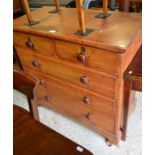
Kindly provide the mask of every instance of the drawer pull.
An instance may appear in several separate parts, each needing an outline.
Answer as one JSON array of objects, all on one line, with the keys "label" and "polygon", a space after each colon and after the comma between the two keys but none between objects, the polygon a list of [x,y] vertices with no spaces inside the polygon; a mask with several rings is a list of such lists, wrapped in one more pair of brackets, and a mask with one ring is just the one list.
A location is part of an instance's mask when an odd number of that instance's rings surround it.
[{"label": "drawer pull", "polygon": [[50,97],[49,96],[45,96],[45,100],[48,101],[50,100]]},{"label": "drawer pull", "polygon": [[86,97],[83,98],[83,102],[87,104],[90,104],[91,102],[91,98],[86,96]]},{"label": "drawer pull", "polygon": [[30,38],[28,38],[28,40],[26,42],[26,46],[29,48],[34,48],[33,42],[32,42]]},{"label": "drawer pull", "polygon": [[85,62],[86,64],[86,60],[85,49],[84,47],[81,47],[81,51],[77,56],[78,61],[84,64]]},{"label": "drawer pull", "polygon": [[86,116],[86,118],[90,120],[91,118],[91,114],[89,112]]},{"label": "drawer pull", "polygon": [[41,86],[45,85],[45,80],[41,79],[39,83],[41,84],[39,85],[43,85]]},{"label": "drawer pull", "polygon": [[88,84],[88,80],[89,82],[88,77],[84,76],[83,76],[80,78],[80,82],[83,84]]},{"label": "drawer pull", "polygon": [[32,63],[33,66],[35,67],[39,67],[39,62],[37,60],[33,60]]}]

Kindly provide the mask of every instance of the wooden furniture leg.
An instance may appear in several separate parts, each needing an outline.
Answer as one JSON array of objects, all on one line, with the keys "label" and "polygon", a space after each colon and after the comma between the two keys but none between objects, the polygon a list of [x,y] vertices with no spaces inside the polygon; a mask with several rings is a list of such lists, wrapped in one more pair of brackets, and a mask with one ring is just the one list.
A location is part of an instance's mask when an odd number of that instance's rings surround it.
[{"label": "wooden furniture leg", "polygon": [[106,13],[107,15],[108,11],[108,0],[103,0],[103,13]]},{"label": "wooden furniture leg", "polygon": [[57,8],[50,11],[48,12],[51,13],[57,13],[61,11],[59,3],[59,0],[54,0],[55,2],[55,7]]},{"label": "wooden furniture leg", "polygon": [[141,46],[138,51],[134,58],[126,70],[124,74],[124,95],[123,108],[124,110],[122,115],[123,115],[122,136],[122,140],[124,140],[126,139],[126,135],[127,129],[128,119],[129,115],[133,112],[135,105],[134,101],[133,101],[135,93],[134,91],[142,91],[142,46]]},{"label": "wooden furniture leg", "polygon": [[129,12],[129,2],[130,4],[129,0],[124,0],[124,2],[123,6],[124,4],[123,8],[124,6],[124,11],[127,12]]},{"label": "wooden furniture leg", "polygon": [[30,76],[26,74],[22,71],[14,70],[13,73],[13,88],[21,92],[27,96],[29,105],[29,109],[31,114],[33,118],[39,121],[39,116],[37,106],[36,100],[34,96],[34,88],[37,81],[33,78]]},{"label": "wooden furniture leg", "polygon": [[83,0],[76,0],[76,5],[79,19],[79,23],[81,34],[85,35],[84,34],[86,33],[85,26],[84,14],[83,9]]},{"label": "wooden furniture leg", "polygon": [[97,18],[105,19],[106,18],[111,15],[109,14],[108,13],[108,0],[103,0],[103,12],[98,14],[99,15],[94,16]]},{"label": "wooden furniture leg", "polygon": [[22,4],[24,8],[28,21],[29,22],[24,25],[32,26],[35,25],[39,23],[39,21],[34,21],[32,18],[32,17],[28,3],[28,1],[26,0],[22,0]]},{"label": "wooden furniture leg", "polygon": [[56,10],[58,13],[60,10],[59,0],[55,0]]},{"label": "wooden furniture leg", "polygon": [[76,0],[76,6],[78,15],[79,23],[80,30],[76,31],[75,34],[76,35],[80,35],[85,36],[91,33],[92,31],[93,33],[93,29],[86,28],[85,24],[85,20],[83,6],[83,0]]},{"label": "wooden furniture leg", "polygon": [[130,95],[132,86],[132,81],[128,80],[127,79],[124,83],[124,114],[123,118],[124,118],[123,122],[123,126],[122,139],[123,140],[125,141],[126,137],[127,128],[128,122],[129,112],[130,106],[129,108],[130,104],[130,101],[129,103],[130,99]]}]

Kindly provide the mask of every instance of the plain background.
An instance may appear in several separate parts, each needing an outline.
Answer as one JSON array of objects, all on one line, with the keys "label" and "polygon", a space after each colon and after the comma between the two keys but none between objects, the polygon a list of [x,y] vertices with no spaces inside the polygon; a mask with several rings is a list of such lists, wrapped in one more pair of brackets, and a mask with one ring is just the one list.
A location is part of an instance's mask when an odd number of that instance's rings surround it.
[{"label": "plain background", "polygon": [[[12,83],[13,79],[12,75],[13,71],[13,14],[13,0],[4,0],[0,2],[0,155],[12,155],[13,153],[13,105],[13,87]],[[143,119],[142,117],[143,123],[143,129],[142,127],[143,133],[142,137],[143,139],[143,155],[151,155],[155,154],[155,141],[154,143],[155,137],[155,10],[154,5],[155,7],[155,1],[143,1],[143,25],[142,23],[143,29],[143,96],[142,94],[143,102]]]}]

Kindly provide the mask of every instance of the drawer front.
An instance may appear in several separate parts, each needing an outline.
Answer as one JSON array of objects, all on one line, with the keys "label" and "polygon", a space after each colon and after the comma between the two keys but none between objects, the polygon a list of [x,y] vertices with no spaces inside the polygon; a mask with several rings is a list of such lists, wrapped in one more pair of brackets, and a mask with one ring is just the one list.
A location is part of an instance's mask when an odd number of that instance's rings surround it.
[{"label": "drawer front", "polygon": [[26,48],[35,53],[40,53],[44,55],[48,55],[51,56],[55,54],[55,45],[53,40],[51,39],[46,38],[32,35],[22,33],[14,32],[14,45],[17,46],[21,47]]},{"label": "drawer front", "polygon": [[45,57],[30,53],[30,52],[22,50],[20,50],[20,52],[17,51],[18,54],[24,69],[29,68],[35,71],[38,71],[46,74],[51,75],[58,78],[77,85],[82,87],[99,93],[109,97],[114,98],[115,96],[115,81],[116,79],[111,78],[113,77],[108,77],[101,73],[84,67],[79,68],[79,67],[60,61],[50,58]]},{"label": "drawer front", "polygon": [[67,60],[71,62],[79,63],[80,64],[98,69],[104,70],[106,72],[115,75],[117,75],[118,59],[118,57],[116,53],[114,53],[107,51],[102,50],[90,47],[78,45],[78,44],[69,43],[60,41],[56,41],[56,48],[58,57],[63,60]]},{"label": "drawer front", "polygon": [[35,90],[36,95],[38,98],[42,103],[40,103],[46,106],[47,103],[49,105],[56,110],[60,110],[74,118],[75,118],[81,121],[82,120],[87,122],[98,127],[98,128],[102,128],[112,132],[114,128],[114,110],[115,104],[114,100],[108,99],[105,97],[80,88],[76,86],[57,79],[50,76],[50,77],[39,73],[33,72],[29,70],[28,73],[37,78],[40,80],[40,84],[38,84]]}]

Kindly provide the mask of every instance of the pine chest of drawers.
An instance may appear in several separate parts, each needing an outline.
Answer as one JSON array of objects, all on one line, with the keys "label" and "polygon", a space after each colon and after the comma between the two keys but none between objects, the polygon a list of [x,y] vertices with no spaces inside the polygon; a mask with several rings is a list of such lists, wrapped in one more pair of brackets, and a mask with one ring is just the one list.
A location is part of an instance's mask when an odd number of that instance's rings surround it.
[{"label": "pine chest of drawers", "polygon": [[99,10],[89,10],[85,11],[86,15],[86,21],[87,27],[93,29],[93,32],[87,36],[81,36],[75,35],[75,31],[78,29],[76,9],[71,9],[63,8],[60,13],[52,14],[47,13],[51,10],[51,7],[43,7],[43,8],[33,11],[32,16],[40,21],[39,25],[29,26],[24,25],[26,21],[26,16],[20,17],[14,21],[14,46],[16,50],[24,71],[40,80],[40,84],[36,87],[36,96],[38,99],[38,105],[47,107],[57,111],[64,115],[68,116],[88,127],[94,130],[108,139],[112,143],[116,144],[121,140],[122,134],[122,115],[123,93],[123,74],[141,45],[141,14],[120,13],[120,12],[111,13],[110,17],[106,19],[101,19],[95,18],[95,15],[99,13]]}]

